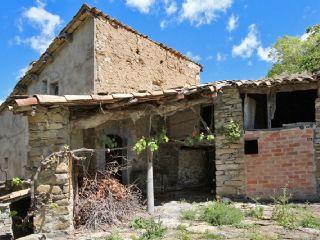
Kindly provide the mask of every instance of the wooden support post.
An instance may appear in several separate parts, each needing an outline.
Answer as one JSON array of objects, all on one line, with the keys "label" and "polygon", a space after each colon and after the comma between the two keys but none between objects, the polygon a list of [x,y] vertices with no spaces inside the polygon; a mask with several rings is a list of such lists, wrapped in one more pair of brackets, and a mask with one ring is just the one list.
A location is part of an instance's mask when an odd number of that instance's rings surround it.
[{"label": "wooden support post", "polygon": [[153,214],[154,212],[154,197],[153,172],[153,153],[150,148],[151,147],[148,147],[147,152],[147,163],[148,167],[147,176],[147,209],[149,214]]}]

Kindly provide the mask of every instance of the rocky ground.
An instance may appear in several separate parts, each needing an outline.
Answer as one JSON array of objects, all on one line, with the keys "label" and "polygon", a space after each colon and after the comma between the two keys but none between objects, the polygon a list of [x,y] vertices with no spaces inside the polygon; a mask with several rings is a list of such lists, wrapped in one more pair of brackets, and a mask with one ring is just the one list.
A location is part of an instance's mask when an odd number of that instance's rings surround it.
[{"label": "rocky ground", "polygon": [[[178,201],[172,201],[156,207],[155,216],[155,222],[161,221],[163,229],[165,227],[163,239],[179,239],[183,240],[196,239],[232,239],[271,240],[285,239],[312,240],[320,239],[320,229],[316,222],[308,227],[296,226],[290,228],[281,226],[278,222],[272,220],[272,213],[275,207],[274,204],[233,203],[230,203],[241,210],[245,216],[241,223],[232,225],[213,226],[203,221],[197,220],[189,220],[183,219],[182,214],[190,210],[200,208],[209,204],[209,202],[195,203],[190,203]],[[133,222],[130,222],[121,227],[115,227],[103,232],[90,233],[86,232],[78,232],[75,238],[81,240],[90,239],[105,239],[110,240],[133,239],[149,239],[141,237],[145,230],[141,229],[136,229],[130,226]],[[320,204],[294,204],[290,206],[295,212],[304,212],[307,210],[315,216],[320,217]],[[258,207],[263,209],[261,216],[249,216],[249,212]],[[134,218],[142,217],[146,219],[151,218],[147,214],[142,213]],[[290,225],[290,217],[288,220]]]}]

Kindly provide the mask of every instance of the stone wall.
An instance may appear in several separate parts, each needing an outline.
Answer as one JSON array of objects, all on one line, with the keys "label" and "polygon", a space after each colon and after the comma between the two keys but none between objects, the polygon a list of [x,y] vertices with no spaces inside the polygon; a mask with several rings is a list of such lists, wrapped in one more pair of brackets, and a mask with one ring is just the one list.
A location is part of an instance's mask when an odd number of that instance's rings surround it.
[{"label": "stone wall", "polygon": [[10,238],[12,235],[12,219],[10,216],[10,203],[0,203],[0,239],[12,239]]},{"label": "stone wall", "polygon": [[317,187],[317,192],[319,197],[320,191],[320,98],[317,98],[315,102],[316,120],[316,127],[314,137],[314,141],[315,159],[316,171]]},{"label": "stone wall", "polygon": [[[69,233],[72,229],[73,223],[73,207],[72,184],[69,183],[68,166],[68,162],[64,159],[60,159],[60,161],[41,172],[38,179],[35,183],[36,191],[36,197],[43,199],[45,197],[44,205],[36,214],[34,220],[35,231],[44,233],[57,234]],[[63,108],[43,109],[37,109],[34,116],[28,116],[29,128],[29,166],[33,168],[33,173],[40,163],[41,159],[50,155],[51,153],[59,151],[66,145],[70,145],[69,116],[69,112]]]},{"label": "stone wall", "polygon": [[149,91],[189,85],[199,84],[200,79],[199,77],[200,67],[192,62],[181,58],[177,58],[175,55],[149,40],[131,32],[121,27],[115,27],[102,18],[96,18],[95,22],[96,28],[95,56],[97,65],[96,68],[95,91],[104,93],[107,92],[135,92],[139,90],[149,90]]},{"label": "stone wall", "polygon": [[217,195],[221,196],[242,197],[245,195],[245,179],[244,150],[244,142],[243,137],[238,141],[234,143],[230,143],[226,138],[224,131],[224,128],[232,119],[240,125],[240,129],[243,129],[242,98],[241,100],[238,89],[234,88],[225,88],[216,101],[214,111],[215,127],[216,159],[216,187]]},{"label": "stone wall", "polygon": [[293,128],[289,129],[281,129],[254,131],[246,131],[245,135],[245,139],[251,140],[258,139],[258,154],[246,154],[245,159],[247,179],[247,196],[252,197],[270,198],[275,195],[281,194],[284,187],[287,187],[293,198],[306,200],[316,198],[316,186],[314,153],[313,142],[314,132],[312,128]]}]

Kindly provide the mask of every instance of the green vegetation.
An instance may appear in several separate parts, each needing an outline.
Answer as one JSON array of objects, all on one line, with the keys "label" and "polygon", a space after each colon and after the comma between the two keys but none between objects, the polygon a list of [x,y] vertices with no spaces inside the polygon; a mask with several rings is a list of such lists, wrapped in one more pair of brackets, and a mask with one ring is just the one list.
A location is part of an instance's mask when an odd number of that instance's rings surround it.
[{"label": "green vegetation", "polygon": [[206,207],[202,209],[200,215],[200,219],[205,221],[211,224],[212,225],[231,225],[240,223],[244,217],[244,216],[241,210],[236,208],[232,205],[227,204],[225,203],[217,202],[213,202]]},{"label": "green vegetation", "polygon": [[58,206],[57,203],[51,203],[50,206],[51,209],[55,209],[59,207]]},{"label": "green vegetation", "polygon": [[138,154],[140,154],[145,151],[146,151],[148,147],[153,152],[157,151],[159,147],[159,144],[169,142],[169,138],[167,136],[165,131],[163,131],[160,135],[155,138],[145,139],[147,138],[143,137],[137,141],[133,148],[134,151]]},{"label": "green vegetation", "polygon": [[268,73],[268,77],[274,77],[283,74],[289,74],[307,72],[313,73],[320,70],[320,50],[319,46],[320,42],[320,25],[316,25],[311,27],[306,30],[306,38],[302,39],[300,37],[290,36],[285,36],[278,39],[276,43],[272,47],[270,57],[274,60],[274,64]]},{"label": "green vegetation", "polygon": [[254,231],[250,234],[249,239],[252,240],[275,240],[278,238],[274,238],[268,235],[262,234],[262,233],[258,231]]},{"label": "green vegetation", "polygon": [[123,239],[120,235],[116,234],[112,234],[105,239],[107,240],[123,240]]},{"label": "green vegetation", "polygon": [[181,219],[186,220],[196,220],[196,218],[197,210],[194,210],[190,209],[188,210],[183,210],[181,214]]},{"label": "green vegetation", "polygon": [[146,219],[142,218],[138,218],[134,220],[131,226],[136,229],[143,229],[146,231],[142,234],[143,235],[137,239],[141,240],[158,239],[163,239],[166,232],[166,228],[165,228],[160,220],[160,218],[157,222],[154,218]]},{"label": "green vegetation", "polygon": [[244,217],[244,215],[241,210],[236,208],[232,205],[220,202],[213,202],[208,205],[209,206],[204,207],[194,210],[186,210],[182,212],[181,217],[182,219],[187,220],[200,220],[205,221],[215,226],[226,225],[232,225],[239,224],[242,220]]},{"label": "green vegetation", "polygon": [[197,143],[201,143],[208,142],[206,143],[214,142],[215,138],[214,135],[210,134],[206,135],[203,133],[201,133],[195,136],[189,137],[188,136],[185,140],[184,143],[186,146],[192,146]]},{"label": "green vegetation", "polygon": [[225,131],[225,135],[228,141],[231,142],[238,142],[241,137],[241,129],[239,125],[239,124],[232,120],[230,120],[230,121],[227,125],[224,130]]},{"label": "green vegetation", "polygon": [[14,217],[18,215],[18,212],[16,211],[10,211],[9,213],[9,217]]},{"label": "green vegetation", "polygon": [[212,233],[211,233],[207,231],[203,234],[202,233],[201,239],[212,240],[218,240],[223,239],[222,236]]},{"label": "green vegetation", "polygon": [[257,219],[263,219],[264,213],[264,208],[261,206],[257,204],[256,203],[255,207],[252,208],[247,214],[247,216],[256,218]]},{"label": "green vegetation", "polygon": [[23,181],[18,177],[13,177],[12,180],[12,186],[14,187],[18,187],[22,185]]},{"label": "green vegetation", "polygon": [[320,217],[318,217],[314,216],[311,212],[308,212],[303,215],[301,220],[300,221],[299,225],[306,228],[320,229]]}]

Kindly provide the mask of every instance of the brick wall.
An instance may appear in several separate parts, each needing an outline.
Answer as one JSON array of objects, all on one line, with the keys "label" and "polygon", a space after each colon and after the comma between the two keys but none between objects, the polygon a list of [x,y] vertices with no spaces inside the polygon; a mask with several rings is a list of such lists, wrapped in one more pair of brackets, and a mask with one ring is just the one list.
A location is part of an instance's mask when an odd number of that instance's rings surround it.
[{"label": "brick wall", "polygon": [[254,139],[258,139],[258,154],[250,154],[245,155],[245,161],[247,180],[247,196],[251,197],[255,196],[259,196],[263,198],[269,198],[282,192],[282,188],[286,186],[295,199],[312,199],[316,197],[316,188],[315,167],[313,142],[314,132],[312,128],[292,128],[292,129],[249,131],[245,132],[245,139],[249,140]]},{"label": "brick wall", "polygon": [[316,126],[314,139],[315,157],[316,168],[317,186],[317,190],[319,194],[320,192],[320,184],[319,186],[320,180],[320,98],[317,98],[315,103],[316,115]]}]

